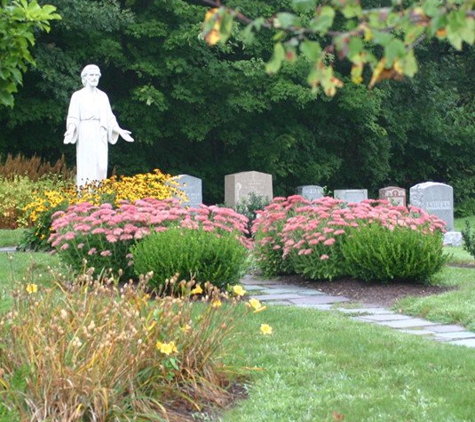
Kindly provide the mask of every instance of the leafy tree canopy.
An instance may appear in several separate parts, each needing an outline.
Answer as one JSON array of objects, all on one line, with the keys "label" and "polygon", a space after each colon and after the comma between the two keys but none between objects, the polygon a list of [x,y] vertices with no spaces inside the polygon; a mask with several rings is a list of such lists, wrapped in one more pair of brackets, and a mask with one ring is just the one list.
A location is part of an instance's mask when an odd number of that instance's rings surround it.
[{"label": "leafy tree canopy", "polygon": [[17,87],[22,84],[23,78],[22,74],[26,71],[28,63],[32,65],[35,63],[31,54],[30,48],[35,44],[35,31],[39,30],[50,31],[50,20],[60,19],[60,15],[55,13],[56,7],[49,5],[40,6],[36,0],[0,0],[0,105],[9,106],[13,106],[14,100],[13,94],[17,91]]},{"label": "leafy tree canopy", "polygon": [[336,76],[334,70],[335,57],[351,61],[351,81],[357,84],[363,82],[363,72],[366,64],[373,70],[369,86],[373,86],[384,79],[415,75],[418,67],[413,48],[427,38],[446,40],[457,50],[461,50],[464,42],[471,45],[475,42],[475,0],[426,0],[406,5],[400,0],[393,0],[392,6],[364,9],[360,0],[333,0],[326,2],[315,0],[291,0],[292,11],[277,12],[269,18],[261,17],[250,19],[236,8],[231,8],[221,4],[220,0],[202,0],[213,7],[205,15],[203,35],[208,44],[226,43],[233,32],[233,22],[237,19],[248,24],[242,32],[245,41],[251,42],[255,33],[266,27],[275,30],[273,55],[267,64],[267,72],[272,74],[278,72],[284,61],[295,62],[299,55],[303,55],[311,64],[307,80],[314,90],[322,88],[327,96],[334,96],[337,89],[343,87],[343,81]]}]

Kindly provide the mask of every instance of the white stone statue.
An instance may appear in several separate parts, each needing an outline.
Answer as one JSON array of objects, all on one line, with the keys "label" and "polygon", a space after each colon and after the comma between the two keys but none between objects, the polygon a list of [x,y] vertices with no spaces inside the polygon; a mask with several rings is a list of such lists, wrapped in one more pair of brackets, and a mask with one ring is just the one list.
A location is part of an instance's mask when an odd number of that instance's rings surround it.
[{"label": "white stone statue", "polygon": [[64,144],[76,144],[77,177],[76,182],[78,187],[94,181],[100,181],[107,178],[108,154],[108,144],[116,144],[119,136],[129,143],[135,140],[130,136],[132,132],[120,128],[110,106],[108,96],[97,87],[101,75],[99,67],[91,64],[86,66],[81,73],[82,81],[84,88],[73,93],[69,107],[66,125],[67,129],[64,138]]}]

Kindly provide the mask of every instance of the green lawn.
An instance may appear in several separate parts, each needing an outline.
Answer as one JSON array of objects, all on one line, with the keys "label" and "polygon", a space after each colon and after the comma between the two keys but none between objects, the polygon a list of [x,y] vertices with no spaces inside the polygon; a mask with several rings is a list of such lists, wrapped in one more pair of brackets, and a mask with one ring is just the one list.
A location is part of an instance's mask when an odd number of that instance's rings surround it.
[{"label": "green lawn", "polygon": [[24,232],[24,230],[20,229],[14,230],[10,230],[0,229],[0,247],[4,247],[17,246],[20,242]]},{"label": "green lawn", "polygon": [[388,328],[353,321],[342,315],[308,309],[291,308],[282,306],[270,306],[268,310],[258,315],[259,321],[250,320],[248,331],[255,331],[258,324],[262,322],[268,323],[274,328],[274,335],[240,343],[240,347],[246,355],[248,364],[262,369],[255,371],[249,384],[249,399],[239,402],[236,407],[224,413],[221,420],[225,422],[264,422],[273,421],[320,422],[342,420],[350,422],[427,422],[472,421],[475,410],[475,403],[472,392],[475,381],[475,350],[463,347],[446,345],[412,335],[398,333]]}]

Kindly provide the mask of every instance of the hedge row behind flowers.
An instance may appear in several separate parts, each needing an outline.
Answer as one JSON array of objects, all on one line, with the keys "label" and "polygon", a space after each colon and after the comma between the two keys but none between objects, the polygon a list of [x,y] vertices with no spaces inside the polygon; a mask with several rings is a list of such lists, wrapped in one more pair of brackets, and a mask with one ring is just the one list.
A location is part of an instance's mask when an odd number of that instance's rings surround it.
[{"label": "hedge row behind flowers", "polygon": [[[348,275],[368,280],[375,280],[384,282],[396,279],[402,279],[414,281],[425,281],[438,271],[446,261],[442,247],[442,236],[446,222],[415,207],[392,206],[388,201],[367,200],[357,204],[326,197],[310,202],[299,196],[292,196],[288,198],[277,198],[260,214],[253,227],[256,240],[255,251],[259,265],[267,275],[275,275],[281,273],[298,273],[310,279],[331,279]],[[371,231],[375,236],[364,235]]]}]

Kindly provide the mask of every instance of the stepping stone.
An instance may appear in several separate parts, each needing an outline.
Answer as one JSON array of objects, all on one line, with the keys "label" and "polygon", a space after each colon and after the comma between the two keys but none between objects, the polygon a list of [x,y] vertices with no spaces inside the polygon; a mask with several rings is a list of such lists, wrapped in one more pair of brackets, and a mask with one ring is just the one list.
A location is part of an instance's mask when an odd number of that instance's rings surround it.
[{"label": "stepping stone", "polygon": [[466,331],[462,331],[458,332],[440,333],[438,333],[437,338],[437,339],[444,340],[449,340],[470,339],[475,339],[475,333]]},{"label": "stepping stone", "polygon": [[346,302],[350,299],[340,296],[317,295],[315,296],[311,296],[289,299],[290,302],[296,305],[317,305],[333,303]]},{"label": "stepping stone", "polygon": [[260,301],[285,300],[302,298],[301,297],[301,296],[297,294],[293,294],[287,293],[288,294],[282,293],[284,294],[270,294],[253,296],[253,299],[254,298]]},{"label": "stepping stone", "polygon": [[365,320],[377,322],[392,321],[407,320],[412,319],[411,317],[404,315],[392,313],[393,314],[387,313],[389,314],[368,315],[364,315],[360,317],[360,320]]},{"label": "stepping stone", "polygon": [[458,345],[467,346],[465,347],[475,348],[475,339],[466,339],[464,340],[460,340],[448,342],[448,344]]},{"label": "stepping stone", "polygon": [[[417,318],[410,318],[406,320],[394,321],[384,321],[376,322],[380,325],[387,326],[393,328],[407,328],[424,327],[432,325],[438,325],[438,324],[428,321]],[[369,322],[368,320],[365,321]]]},{"label": "stepping stone", "polygon": [[437,325],[435,326],[431,326],[426,329],[430,330],[431,332],[438,333],[452,333],[457,332],[466,331],[463,327],[456,325]]},{"label": "stepping stone", "polygon": [[326,295],[326,293],[316,290],[307,289],[305,290],[298,290],[298,292],[300,295],[307,296]]},{"label": "stepping stone", "polygon": [[[391,314],[395,313],[393,311],[383,308],[337,308],[337,310],[344,313],[367,314],[376,315]],[[364,316],[366,315],[362,315],[360,316]]]}]

